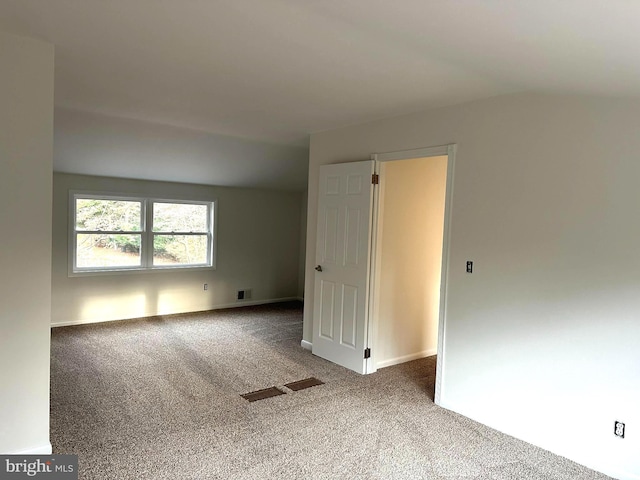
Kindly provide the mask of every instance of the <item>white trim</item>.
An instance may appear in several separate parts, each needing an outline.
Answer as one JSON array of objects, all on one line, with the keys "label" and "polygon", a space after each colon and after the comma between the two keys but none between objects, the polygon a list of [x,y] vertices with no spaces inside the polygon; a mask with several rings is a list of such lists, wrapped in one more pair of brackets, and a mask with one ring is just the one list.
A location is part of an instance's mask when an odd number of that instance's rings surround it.
[{"label": "white trim", "polygon": [[372,154],[371,159],[381,162],[429,157],[448,155],[450,151],[450,149],[455,144],[447,145],[414,149],[401,151]]},{"label": "white trim", "polygon": [[52,454],[52,446],[50,442],[46,442],[48,443],[42,445],[22,450],[14,452],[8,453],[8,455],[47,455]]},{"label": "white trim", "polygon": [[217,267],[205,265],[197,266],[189,265],[187,266],[177,266],[141,268],[115,268],[107,270],[102,270],[80,271],[68,273],[69,278],[89,277],[127,274],[150,274],[168,272],[178,272],[197,271],[208,270],[215,271]]},{"label": "white trim", "polygon": [[398,357],[393,358],[376,363],[378,369],[403,363],[411,361],[436,355],[438,349],[430,349],[424,351]]},{"label": "white trim", "polygon": [[[376,219],[377,194],[378,190],[373,182],[373,177],[377,172],[377,162],[372,159],[369,160],[372,181],[367,183],[370,190],[369,200],[370,212],[368,231],[368,242],[369,246],[365,296],[366,294],[364,326],[364,338],[363,353],[367,348],[371,349],[376,337],[373,335],[371,317],[371,307],[373,279],[373,252],[372,248],[375,238],[375,227],[374,223]],[[372,373],[375,369],[375,364],[371,356],[368,358],[363,358],[363,361],[361,373],[365,374]]]},{"label": "white trim", "polygon": [[307,350],[312,351],[312,343],[307,341],[303,339],[302,341],[301,339],[301,347]]},{"label": "white trim", "polygon": [[622,480],[640,480],[640,474],[633,472],[628,471],[624,471],[612,466],[599,466],[595,464],[585,463],[579,460],[573,460],[577,462],[575,463],[580,463],[587,467],[591,469],[602,473],[615,479]]},{"label": "white trim", "polygon": [[[146,195],[140,195],[77,190],[69,190],[68,213],[68,277],[74,277],[136,273],[143,273],[165,271],[182,271],[207,269],[215,270],[217,258],[217,232],[218,202],[217,198],[203,200],[199,199],[169,198],[159,198]],[[140,260],[140,265],[128,266],[79,268],[76,264],[77,234],[120,233],[140,236],[141,251]],[[90,231],[77,231],[75,223],[77,198],[93,198],[99,200],[106,199],[139,203],[141,216],[140,231],[114,232]],[[153,248],[155,235],[198,235],[207,237],[208,262],[200,264],[172,265],[153,266]],[[203,205],[207,207],[207,232],[153,232],[153,208],[156,203],[169,203],[195,205]]]},{"label": "white trim", "polygon": [[378,270],[381,260],[381,249],[379,245],[379,241],[382,237],[382,224],[384,201],[384,166],[380,161],[376,160],[376,155],[370,156],[374,162],[374,171],[378,174],[379,178],[377,188],[374,188],[374,193],[372,211],[372,229],[370,251],[369,304],[369,315],[368,319],[369,327],[369,337],[366,344],[371,350],[371,356],[366,365],[365,374],[375,373],[379,366],[376,360],[376,353],[378,350],[378,314],[380,307],[380,284]]},{"label": "white trim", "polygon": [[435,405],[441,405],[443,396],[443,380],[445,373],[446,351],[445,353],[446,330],[447,299],[450,258],[450,236],[454,180],[455,160],[457,145],[453,144],[447,146],[447,154],[448,158],[447,171],[447,181],[445,195],[445,203],[442,260],[441,275],[440,305],[439,314],[437,351],[438,359],[436,369],[436,377],[434,399]]},{"label": "white trim", "polygon": [[252,306],[267,304],[280,303],[298,300],[298,297],[283,297],[281,298],[247,301],[241,301],[234,303],[216,305],[204,310],[183,312],[165,313],[149,313],[142,316],[122,319],[102,320],[77,321],[57,322],[50,325],[51,328],[99,323],[114,322],[130,320],[142,318],[161,316],[170,316],[205,312],[214,310]]}]

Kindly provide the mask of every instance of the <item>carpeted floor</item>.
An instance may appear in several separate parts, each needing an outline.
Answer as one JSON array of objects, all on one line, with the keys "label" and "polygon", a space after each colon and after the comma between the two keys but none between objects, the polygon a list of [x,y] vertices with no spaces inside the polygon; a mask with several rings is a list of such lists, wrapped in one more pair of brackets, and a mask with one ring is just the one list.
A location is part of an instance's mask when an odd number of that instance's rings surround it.
[{"label": "carpeted floor", "polygon": [[[564,480],[609,478],[574,463],[507,436],[434,405],[435,357],[387,368],[363,377],[312,355],[300,347],[302,332],[302,311],[299,302],[57,329],[52,330],[51,435],[54,453],[79,454],[80,479],[304,479],[541,479]],[[286,394],[250,403],[239,395],[272,386],[280,387]],[[282,386],[313,376],[326,384],[294,392]]]}]

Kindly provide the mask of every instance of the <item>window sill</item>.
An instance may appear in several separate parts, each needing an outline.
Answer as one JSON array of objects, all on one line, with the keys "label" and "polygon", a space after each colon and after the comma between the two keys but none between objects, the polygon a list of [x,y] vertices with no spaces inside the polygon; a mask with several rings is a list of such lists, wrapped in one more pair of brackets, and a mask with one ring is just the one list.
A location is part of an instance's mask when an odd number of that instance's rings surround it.
[{"label": "window sill", "polygon": [[216,265],[200,265],[198,266],[182,266],[166,267],[144,268],[118,268],[94,270],[79,270],[77,271],[69,270],[68,275],[69,278],[78,277],[116,275],[150,274],[156,273],[179,272],[187,272],[207,270],[216,270]]}]

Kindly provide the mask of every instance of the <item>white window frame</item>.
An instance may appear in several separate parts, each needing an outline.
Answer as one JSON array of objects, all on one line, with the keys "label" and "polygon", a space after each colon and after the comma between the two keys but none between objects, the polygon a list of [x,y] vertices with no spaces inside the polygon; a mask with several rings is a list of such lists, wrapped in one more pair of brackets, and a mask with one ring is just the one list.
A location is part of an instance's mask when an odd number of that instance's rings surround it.
[{"label": "white window frame", "polygon": [[[114,274],[159,272],[211,269],[216,269],[217,211],[217,200],[196,200],[181,198],[161,198],[139,195],[125,195],[114,193],[75,191],[69,191],[69,227],[68,244],[69,276],[80,276]],[[141,238],[140,254],[141,266],[96,267],[77,267],[77,234],[106,233],[102,231],[97,232],[91,231],[76,230],[76,202],[78,198],[140,202],[141,206],[141,231],[124,232],[120,231],[116,233],[129,234],[140,234]],[[176,265],[153,265],[153,254],[154,236],[158,234],[169,235],[203,235],[203,232],[153,232],[153,207],[154,203],[166,203],[200,205],[207,205],[207,262],[200,264]]]}]

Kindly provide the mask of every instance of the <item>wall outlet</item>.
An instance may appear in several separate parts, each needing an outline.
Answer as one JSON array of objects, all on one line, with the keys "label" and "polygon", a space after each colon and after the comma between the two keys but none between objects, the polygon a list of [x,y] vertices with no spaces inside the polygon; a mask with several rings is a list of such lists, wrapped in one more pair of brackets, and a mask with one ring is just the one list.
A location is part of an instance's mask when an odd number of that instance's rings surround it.
[{"label": "wall outlet", "polygon": [[205,283],[203,285],[203,290],[206,291],[208,290],[208,285],[209,284]]},{"label": "wall outlet", "polygon": [[617,437],[624,438],[625,436],[625,425],[623,422],[615,421],[614,424],[614,433]]},{"label": "wall outlet", "polygon": [[250,289],[247,289],[243,290],[238,290],[237,293],[237,300],[247,300],[251,298],[251,291]]}]

